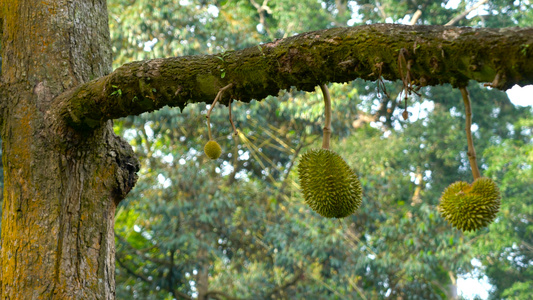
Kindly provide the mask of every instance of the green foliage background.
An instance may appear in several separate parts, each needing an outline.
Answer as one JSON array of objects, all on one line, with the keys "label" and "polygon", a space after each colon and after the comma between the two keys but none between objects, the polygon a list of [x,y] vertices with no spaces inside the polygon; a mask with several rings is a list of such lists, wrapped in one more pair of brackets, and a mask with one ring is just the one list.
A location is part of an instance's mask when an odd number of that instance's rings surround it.
[{"label": "green foliage background", "polygon": [[[387,96],[372,82],[357,81],[330,85],[333,102],[333,147],[360,176],[364,191],[363,205],[355,214],[340,221],[322,218],[307,207],[300,195],[295,171],[299,155],[308,149],[320,146],[323,109],[321,94],[288,90],[259,102],[232,105],[233,118],[240,133],[235,137],[228,119],[228,107],[216,106],[211,118],[214,135],[224,151],[220,159],[211,161],[201,152],[208,136],[205,121],[207,105],[189,105],[184,110],[165,108],[154,113],[126,118],[115,123],[115,130],[128,139],[142,160],[139,183],[118,209],[116,219],[117,299],[274,299],[449,299],[457,277],[472,270],[471,260],[475,258],[483,264],[479,271],[492,283],[491,299],[527,299],[533,280],[533,190],[532,113],[530,107],[514,107],[505,93],[485,88],[478,83],[471,83],[469,88],[473,101],[476,149],[482,173],[499,183],[503,197],[501,210],[495,223],[488,228],[466,235],[454,229],[441,218],[436,209],[440,195],[446,186],[457,180],[471,181],[464,130],[464,114],[460,93],[449,86],[422,88],[420,97],[412,95],[407,102],[410,118],[406,122],[400,117],[405,107],[399,82],[386,82]],[[274,0],[270,1],[154,0],[109,0],[110,24],[116,66],[135,60],[197,54],[210,54],[247,47],[307,31],[340,26],[385,22],[407,22],[418,9],[423,12],[416,24],[444,24],[476,1],[461,1],[456,9],[446,7],[447,1],[418,1]],[[529,1],[490,1],[486,15],[461,20],[457,25],[483,27],[532,26],[533,10]]]}]

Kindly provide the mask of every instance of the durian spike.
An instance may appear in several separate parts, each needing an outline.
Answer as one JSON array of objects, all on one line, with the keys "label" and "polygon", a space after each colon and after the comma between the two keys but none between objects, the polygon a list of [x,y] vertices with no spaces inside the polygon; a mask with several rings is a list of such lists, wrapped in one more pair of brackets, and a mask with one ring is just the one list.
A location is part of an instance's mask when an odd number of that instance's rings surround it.
[{"label": "durian spike", "polygon": [[468,147],[468,151],[467,153],[471,167],[472,173],[475,180],[481,177],[479,169],[476,160],[476,154],[473,142],[472,134],[471,130],[472,118],[471,103],[469,93],[465,87],[461,87],[460,89],[463,99],[465,107],[465,115],[466,123],[465,128],[467,139]]},{"label": "durian spike", "polygon": [[329,149],[330,147],[330,139],[332,130],[331,129],[331,99],[330,95],[329,90],[326,84],[321,84],[320,87],[322,91],[324,97],[325,109],[325,124],[323,130],[323,139],[322,148],[325,149]]},{"label": "durian spike", "polygon": [[207,113],[206,118],[207,119],[208,135],[210,141],[213,140],[212,138],[210,122],[210,116],[212,111],[216,104],[220,99],[224,91],[233,86],[233,84],[231,83],[220,89],[215,98],[210,108]]}]

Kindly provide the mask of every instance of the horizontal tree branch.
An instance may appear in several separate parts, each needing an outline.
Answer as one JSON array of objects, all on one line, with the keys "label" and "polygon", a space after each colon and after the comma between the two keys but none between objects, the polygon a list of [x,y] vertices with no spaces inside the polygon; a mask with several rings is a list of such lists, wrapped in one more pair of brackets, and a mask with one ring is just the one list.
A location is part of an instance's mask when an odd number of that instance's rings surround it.
[{"label": "horizontal tree branch", "polygon": [[205,296],[206,296],[207,299],[211,298],[229,300],[242,300],[245,298],[241,298],[233,297],[226,293],[221,291],[215,290],[210,290],[212,291],[208,291]]},{"label": "horizontal tree branch", "polygon": [[246,102],[254,99],[260,100],[270,95],[277,95],[281,89],[286,89],[292,86],[302,90],[313,91],[317,85],[328,82],[348,82],[358,78],[375,81],[381,76],[386,80],[411,79],[411,84],[423,86],[449,83],[456,87],[465,86],[469,80],[491,83],[492,87],[504,90],[516,85],[533,84],[533,28],[478,29],[437,26],[412,26],[388,24],[376,24],[347,28],[337,28],[305,33],[258,46],[216,55],[200,55],[140,61],[124,65],[105,77],[97,79],[64,93],[57,98],[55,108],[57,114],[75,128],[93,128],[108,120],[155,110],[167,106],[184,108],[188,103],[201,102],[212,103],[219,89],[233,82],[233,87],[224,93],[221,102],[227,104],[231,98]]},{"label": "horizontal tree branch", "polygon": [[150,284],[153,282],[149,278],[142,274],[136,272],[126,265],[122,260],[121,256],[118,253],[116,256],[116,260],[119,265],[129,274],[135,277],[140,279],[145,282]]},{"label": "horizontal tree branch", "polygon": [[265,299],[271,299],[277,294],[291,286],[297,284],[298,280],[303,279],[304,272],[303,270],[299,270],[299,271],[295,273],[292,279],[286,282],[282,285],[278,286],[268,293]]},{"label": "horizontal tree branch", "polygon": [[153,249],[153,247],[148,247],[145,251],[134,248],[127,240],[120,235],[119,235],[115,233],[115,236],[121,244],[128,248],[128,252],[132,252],[139,257],[140,257],[149,261],[157,265],[162,265],[171,268],[175,267],[174,265],[169,262],[165,260],[152,257],[146,253]]}]

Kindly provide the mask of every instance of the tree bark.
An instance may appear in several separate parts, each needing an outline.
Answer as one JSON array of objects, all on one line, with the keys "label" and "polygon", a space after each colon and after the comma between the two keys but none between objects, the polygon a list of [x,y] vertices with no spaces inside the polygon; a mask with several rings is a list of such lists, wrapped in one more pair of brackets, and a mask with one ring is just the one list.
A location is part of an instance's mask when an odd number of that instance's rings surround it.
[{"label": "tree bark", "polygon": [[47,1],[14,0],[1,2],[4,24],[2,40],[2,85],[6,96],[2,98],[2,139],[5,186],[2,221],[1,282],[1,299],[114,299],[114,207],[134,185],[138,164],[129,145],[113,134],[111,121],[103,122],[90,132],[77,132],[68,127],[64,120],[55,118],[50,112],[53,99],[64,91],[109,73],[111,69],[111,58],[106,1],[65,0]]},{"label": "tree bark", "polygon": [[199,267],[197,271],[198,273],[196,276],[196,286],[198,293],[198,300],[208,300],[209,282],[209,262],[210,264],[209,256],[207,250],[202,248],[198,253],[198,257]]},{"label": "tree bark", "polygon": [[220,102],[227,104],[231,98],[246,102],[254,99],[260,100],[269,95],[277,95],[280,90],[294,86],[302,90],[313,91],[317,85],[328,82],[346,82],[359,78],[370,80],[384,79],[393,80],[411,78],[409,84],[423,86],[449,83],[457,87],[466,86],[469,80],[491,83],[494,88],[507,89],[516,84],[524,85],[533,83],[533,28],[479,29],[442,26],[411,26],[388,24],[377,24],[348,28],[337,28],[312,32],[237,51],[231,51],[216,55],[201,55],[140,61],[124,65],[111,74],[71,90],[60,96],[56,101],[57,117],[64,118],[74,127],[89,129],[107,120],[159,109],[165,105],[183,107],[192,102],[212,102],[220,88],[233,84],[232,88],[225,93]]}]

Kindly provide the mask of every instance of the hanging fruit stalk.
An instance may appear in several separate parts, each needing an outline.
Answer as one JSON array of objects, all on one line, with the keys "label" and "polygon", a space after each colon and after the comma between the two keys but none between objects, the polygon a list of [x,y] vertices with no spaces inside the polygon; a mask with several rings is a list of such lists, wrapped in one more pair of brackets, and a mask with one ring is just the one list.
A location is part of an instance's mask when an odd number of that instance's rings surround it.
[{"label": "hanging fruit stalk", "polygon": [[323,129],[323,139],[322,148],[324,149],[328,149],[330,148],[331,128],[331,97],[329,91],[329,90],[326,84],[322,84],[321,83],[320,88],[323,94],[325,107],[325,123]]},{"label": "hanging fruit stalk", "polygon": [[362,200],[362,190],[361,185],[355,173],[339,155],[330,149],[331,125],[331,99],[327,85],[323,84],[320,87],[324,96],[325,112],[325,125],[323,131],[323,138],[322,149],[312,149],[303,154],[298,165],[298,175],[303,196],[305,201],[314,211],[327,218],[342,218],[351,214],[360,207]]},{"label": "hanging fruit stalk", "polygon": [[465,127],[466,134],[468,146],[468,150],[467,155],[469,159],[470,164],[474,179],[475,180],[481,177],[480,174],[476,159],[476,154],[473,142],[472,133],[471,131],[472,119],[471,103],[469,94],[466,88],[462,87],[460,89],[465,107],[465,118],[466,122]]},{"label": "hanging fruit stalk", "polygon": [[211,113],[215,106],[222,96],[223,93],[233,85],[231,83],[220,89],[215,98],[210,108],[207,113],[206,117],[207,121],[208,135],[209,140],[204,147],[204,153],[211,159],[216,159],[221,156],[222,150],[220,146],[212,137],[210,121],[210,117]]},{"label": "hanging fruit stalk", "polygon": [[460,88],[465,108],[465,114],[466,124],[465,128],[468,146],[468,151],[467,153],[471,167],[474,181],[471,185],[466,182],[460,181],[453,183],[445,189],[440,200],[439,210],[444,218],[453,226],[463,231],[475,231],[490,224],[495,218],[500,206],[500,193],[496,184],[492,179],[481,177],[476,160],[476,155],[471,130],[472,114],[470,97],[465,87]]}]

